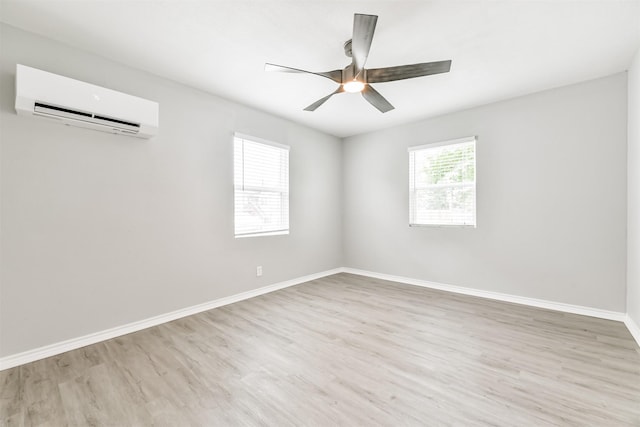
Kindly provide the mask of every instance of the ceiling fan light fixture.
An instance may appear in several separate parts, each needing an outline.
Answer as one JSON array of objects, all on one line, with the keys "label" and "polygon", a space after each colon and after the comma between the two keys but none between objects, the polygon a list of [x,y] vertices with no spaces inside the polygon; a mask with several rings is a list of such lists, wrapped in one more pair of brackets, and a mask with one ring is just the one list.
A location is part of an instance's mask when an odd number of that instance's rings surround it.
[{"label": "ceiling fan light fixture", "polygon": [[361,92],[364,89],[365,85],[363,82],[355,80],[343,84],[343,87],[346,92],[353,93]]}]

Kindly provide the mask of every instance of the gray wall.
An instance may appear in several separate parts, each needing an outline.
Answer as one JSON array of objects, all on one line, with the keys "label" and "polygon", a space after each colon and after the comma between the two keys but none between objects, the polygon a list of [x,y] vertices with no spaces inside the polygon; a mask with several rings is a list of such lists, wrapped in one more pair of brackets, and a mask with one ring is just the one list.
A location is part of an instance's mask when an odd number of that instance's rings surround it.
[{"label": "gray wall", "polygon": [[[277,282],[343,266],[616,311],[625,311],[627,181],[627,79],[624,74],[553,90],[374,133],[339,140],[316,131],[16,29],[0,23],[0,251],[0,357],[92,333]],[[13,108],[15,63],[21,63],[158,101],[161,111],[159,136],[151,140],[136,140],[17,116]],[[478,135],[478,228],[408,228],[408,146],[471,135]],[[233,239],[232,136],[234,130],[291,145],[291,235],[264,238]],[[638,97],[638,55],[629,76],[629,287],[626,310],[640,323],[640,201]],[[264,277],[255,278],[255,265],[264,265]]]},{"label": "gray wall", "polygon": [[640,327],[640,49],[636,54],[628,73],[628,207],[627,224],[628,228],[627,245],[627,298],[626,311],[636,324]]},{"label": "gray wall", "polygon": [[[2,24],[0,39],[1,218],[0,356],[9,355],[300,276],[339,267],[342,261],[340,231],[341,153],[340,140],[290,122],[154,76]],[[18,62],[160,102],[160,136],[150,140],[140,140],[60,125],[14,114],[14,73]],[[233,239],[232,134],[234,130],[290,145],[291,235],[285,236]],[[264,265],[264,277],[255,278],[255,265]]]},{"label": "gray wall", "polygon": [[[622,73],[610,77],[539,93],[386,130],[348,138],[343,142],[343,239],[346,266],[371,271],[621,312],[625,312],[626,262],[626,180],[627,76]],[[408,146],[477,135],[477,228],[408,227]]]}]

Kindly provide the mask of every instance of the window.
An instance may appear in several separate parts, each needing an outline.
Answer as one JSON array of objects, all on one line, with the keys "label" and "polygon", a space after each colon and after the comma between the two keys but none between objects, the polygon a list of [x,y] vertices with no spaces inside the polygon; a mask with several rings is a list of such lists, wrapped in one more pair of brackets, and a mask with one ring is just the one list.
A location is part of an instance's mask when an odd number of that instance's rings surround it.
[{"label": "window", "polygon": [[476,226],[476,183],[475,152],[476,140],[474,136],[450,141],[413,147],[409,147],[410,211],[410,225],[467,226]]},{"label": "window", "polygon": [[261,235],[288,234],[289,226],[289,147],[251,137],[244,136],[236,133],[234,139],[234,205],[235,237],[243,237]]}]

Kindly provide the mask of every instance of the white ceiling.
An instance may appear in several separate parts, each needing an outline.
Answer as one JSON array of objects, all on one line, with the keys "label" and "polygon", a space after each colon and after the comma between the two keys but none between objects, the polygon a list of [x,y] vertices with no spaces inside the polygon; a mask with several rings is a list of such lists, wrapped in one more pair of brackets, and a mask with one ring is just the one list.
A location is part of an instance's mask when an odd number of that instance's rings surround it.
[{"label": "white ceiling", "polygon": [[[0,0],[0,20],[4,22],[129,65],[292,120],[340,137],[366,132],[516,96],[608,75],[626,70],[634,53],[640,46],[640,0],[620,1],[329,1],[215,1],[211,0],[169,1],[120,1]],[[367,67],[372,68],[453,59],[451,73],[374,85],[397,109],[382,115],[357,94],[341,94],[332,98],[315,112],[302,111],[304,107],[333,91],[337,85],[326,79],[310,75],[263,72],[264,63],[269,62],[315,71],[325,71],[343,68],[350,60],[344,56],[343,43],[351,37],[353,13],[377,14],[379,18]]]}]

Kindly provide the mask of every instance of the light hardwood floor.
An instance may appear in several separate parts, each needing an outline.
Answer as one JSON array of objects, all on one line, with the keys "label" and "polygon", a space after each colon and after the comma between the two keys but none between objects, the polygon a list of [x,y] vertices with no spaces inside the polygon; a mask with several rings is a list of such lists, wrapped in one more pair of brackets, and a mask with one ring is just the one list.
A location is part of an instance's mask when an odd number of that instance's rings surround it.
[{"label": "light hardwood floor", "polygon": [[552,425],[609,426],[640,425],[640,351],[622,323],[510,304],[346,274],[339,274],[244,301],[8,370],[0,372],[2,425],[116,425],[222,425],[319,425],[535,426]]}]

